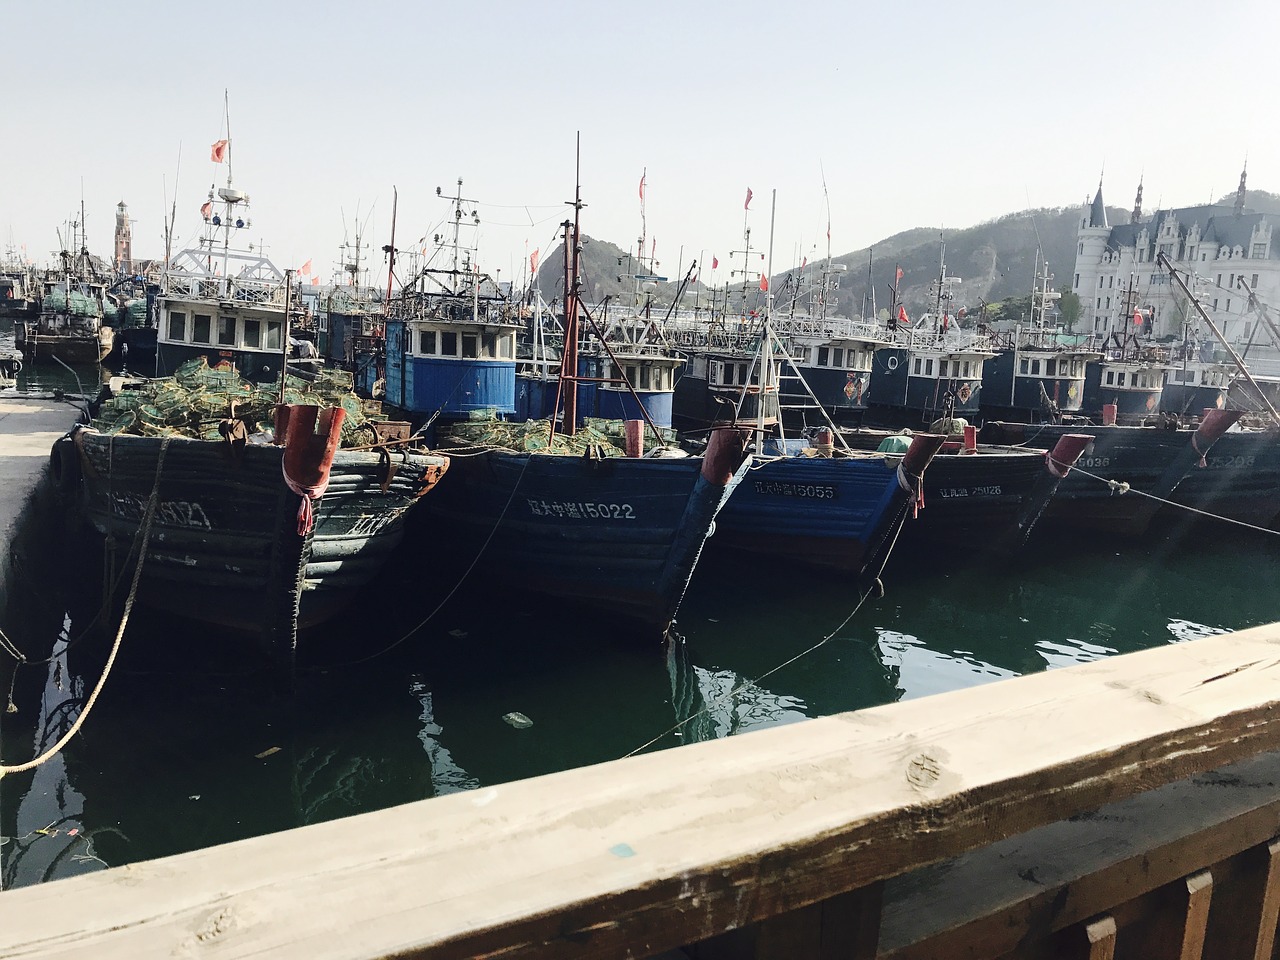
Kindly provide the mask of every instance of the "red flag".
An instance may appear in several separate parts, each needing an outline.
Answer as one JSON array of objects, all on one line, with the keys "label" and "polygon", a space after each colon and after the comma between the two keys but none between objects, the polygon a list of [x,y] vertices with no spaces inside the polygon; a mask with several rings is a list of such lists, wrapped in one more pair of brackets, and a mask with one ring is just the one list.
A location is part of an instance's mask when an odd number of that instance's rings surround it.
[{"label": "red flag", "polygon": [[718,269],[718,259],[713,255],[712,269]]},{"label": "red flag", "polygon": [[1143,320],[1142,314],[1140,310],[1135,309],[1133,316],[1133,321],[1135,325],[1139,326],[1142,324]]},{"label": "red flag", "polygon": [[895,282],[901,280],[904,274],[901,267],[897,267],[896,272],[896,278]]},{"label": "red flag", "polygon": [[539,256],[540,248],[535,248],[535,249],[530,256],[530,275],[536,275],[537,267]]},{"label": "red flag", "polygon": [[748,186],[746,193],[746,198],[744,204],[744,210],[749,209],[749,205],[753,196],[752,190]]},{"label": "red flag", "polygon": [[207,201],[201,206],[200,210],[202,217],[207,221],[209,220],[212,214],[212,206],[211,201]]},{"label": "red flag", "polygon": [[807,266],[807,257],[803,257],[805,258],[802,258],[802,263],[800,267],[801,271],[802,270]]},{"label": "red flag", "polygon": [[312,260],[308,259],[302,267],[298,268],[299,276],[304,274],[309,275],[311,271],[312,264]]},{"label": "red flag", "polygon": [[639,199],[643,202],[645,191],[645,182],[647,171],[642,174],[639,184]]},{"label": "red flag", "polygon": [[769,281],[766,275],[762,274],[760,281],[760,290],[763,292],[767,292],[769,288]]},{"label": "red flag", "polygon": [[900,304],[897,318],[901,323],[908,324],[910,323],[907,313],[904,306]]},{"label": "red flag", "polygon": [[211,145],[211,161],[218,163],[225,162],[229,141],[225,139],[217,141]]}]

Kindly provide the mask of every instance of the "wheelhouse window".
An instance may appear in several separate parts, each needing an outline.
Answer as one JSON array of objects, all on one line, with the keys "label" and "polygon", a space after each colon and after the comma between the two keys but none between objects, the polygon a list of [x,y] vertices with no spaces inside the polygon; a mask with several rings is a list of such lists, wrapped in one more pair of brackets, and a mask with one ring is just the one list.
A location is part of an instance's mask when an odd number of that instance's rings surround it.
[{"label": "wheelhouse window", "polygon": [[915,375],[920,375],[922,371],[922,359],[917,357],[914,361],[914,371],[913,371]]},{"label": "wheelhouse window", "polygon": [[208,315],[195,314],[193,318],[192,343],[199,343],[208,344],[211,342],[212,322],[212,317]]},{"label": "wheelhouse window", "polygon": [[478,336],[473,333],[463,333],[461,337],[462,345],[462,357],[465,359],[474,359],[478,357]]},{"label": "wheelhouse window", "polygon": [[176,341],[185,341],[186,337],[186,317],[184,312],[169,311],[168,339]]},{"label": "wheelhouse window", "polygon": [[639,380],[638,389],[647,390],[651,389],[651,368],[647,366],[642,366],[639,370]]},{"label": "wheelhouse window", "polygon": [[496,357],[497,353],[497,338],[495,333],[486,332],[481,335],[481,357],[488,359],[492,359]]},{"label": "wheelhouse window", "polygon": [[932,376],[934,369],[934,362],[933,358],[927,358],[925,362],[925,376]]},{"label": "wheelhouse window", "polygon": [[247,348],[261,348],[261,321],[257,319],[251,319],[245,318],[242,323],[243,329],[243,346]]},{"label": "wheelhouse window", "polygon": [[1030,362],[1027,357],[1020,358],[1019,367],[1019,372],[1024,375],[1030,374],[1029,373]]},{"label": "wheelhouse window", "polygon": [[843,348],[832,348],[832,366],[837,367],[842,367],[844,364],[844,352]]},{"label": "wheelhouse window", "polygon": [[435,330],[421,330],[419,333],[419,353],[423,355],[432,355],[436,354],[437,334]]},{"label": "wheelhouse window", "polygon": [[458,347],[457,340],[458,336],[456,332],[442,332],[440,338],[440,355],[455,357],[458,355]]},{"label": "wheelhouse window", "polygon": [[217,343],[221,346],[234,346],[236,343],[236,318],[229,316],[219,316],[217,324]]},{"label": "wheelhouse window", "polygon": [[499,343],[500,357],[503,359],[510,359],[514,357],[514,350],[515,338],[514,334],[505,334],[499,338]]},{"label": "wheelhouse window", "polygon": [[828,366],[830,358],[830,349],[825,346],[818,348],[817,357],[817,366]]},{"label": "wheelhouse window", "polygon": [[277,350],[281,349],[282,343],[282,325],[280,321],[274,321],[268,320],[266,323],[266,337],[265,348],[269,350]]},{"label": "wheelhouse window", "polygon": [[1109,385],[1114,385],[1115,381],[1115,371],[1107,371],[1106,376],[1106,383]]},{"label": "wheelhouse window", "polygon": [[1057,368],[1057,360],[1051,358],[1046,361],[1046,375],[1050,377],[1056,376]]}]

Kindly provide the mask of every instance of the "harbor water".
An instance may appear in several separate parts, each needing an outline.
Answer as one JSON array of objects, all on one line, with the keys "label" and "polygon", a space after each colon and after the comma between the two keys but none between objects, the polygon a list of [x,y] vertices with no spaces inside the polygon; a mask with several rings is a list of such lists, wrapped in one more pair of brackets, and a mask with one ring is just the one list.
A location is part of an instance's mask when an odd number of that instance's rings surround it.
[{"label": "harbor water", "polygon": [[[432,544],[433,565],[406,549],[343,617],[302,638],[296,691],[286,697],[275,692],[252,645],[199,624],[133,612],[118,657],[87,720],[64,750],[32,772],[0,778],[0,882],[6,890],[430,797],[766,727],[994,681],[1280,619],[1280,571],[1274,535],[1205,524],[1136,541],[1073,537],[1041,529],[1013,564],[994,561],[980,550],[981,533],[924,552],[896,553],[884,575],[884,596],[866,595],[839,579],[721,556],[708,549],[679,613],[676,639],[638,642],[604,615],[580,613],[519,592],[520,570],[481,583],[466,575],[470,558],[449,558],[449,543]],[[0,631],[29,662],[15,668],[12,657],[0,652],[0,760],[18,765],[43,752],[72,726],[102,673],[110,640],[99,628],[104,557],[91,538],[74,528],[47,492],[33,501],[5,555]],[[60,374],[29,387],[76,389]],[[84,390],[101,372],[80,370]]]}]

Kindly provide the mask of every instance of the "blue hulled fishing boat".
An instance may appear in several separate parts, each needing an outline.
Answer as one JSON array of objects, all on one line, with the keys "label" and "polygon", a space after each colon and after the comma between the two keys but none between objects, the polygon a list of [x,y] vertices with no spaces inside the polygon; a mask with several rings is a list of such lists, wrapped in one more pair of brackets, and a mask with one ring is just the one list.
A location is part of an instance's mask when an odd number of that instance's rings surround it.
[{"label": "blue hulled fishing boat", "polygon": [[[518,425],[491,416],[458,423],[439,445],[453,456],[453,468],[433,500],[431,541],[448,537],[454,558],[469,558],[481,575],[501,575],[505,583],[532,590],[542,597],[588,605],[650,633],[662,633],[671,624],[715,518],[748,467],[744,436],[734,427],[713,431],[704,456],[691,456],[673,443],[670,433],[640,419],[578,429],[580,316],[590,317],[580,298],[580,198],[577,194],[574,221],[566,225],[566,309],[556,419]],[[490,408],[505,409],[513,402],[514,386]],[[646,429],[657,437],[656,448],[644,453]]]}]

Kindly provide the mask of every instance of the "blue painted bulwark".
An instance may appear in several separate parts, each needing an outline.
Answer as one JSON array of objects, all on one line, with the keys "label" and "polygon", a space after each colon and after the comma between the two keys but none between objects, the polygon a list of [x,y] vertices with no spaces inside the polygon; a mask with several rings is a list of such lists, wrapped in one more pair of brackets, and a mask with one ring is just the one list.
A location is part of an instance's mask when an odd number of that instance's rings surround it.
[{"label": "blue painted bulwark", "polygon": [[456,562],[465,563],[480,555],[484,571],[517,576],[520,587],[552,599],[572,600],[604,611],[613,623],[621,617],[652,633],[665,631],[675,614],[714,519],[748,467],[739,438],[737,450],[723,477],[705,469],[706,457],[594,457],[487,450],[454,458],[447,480],[430,500],[433,541],[448,529]]}]

